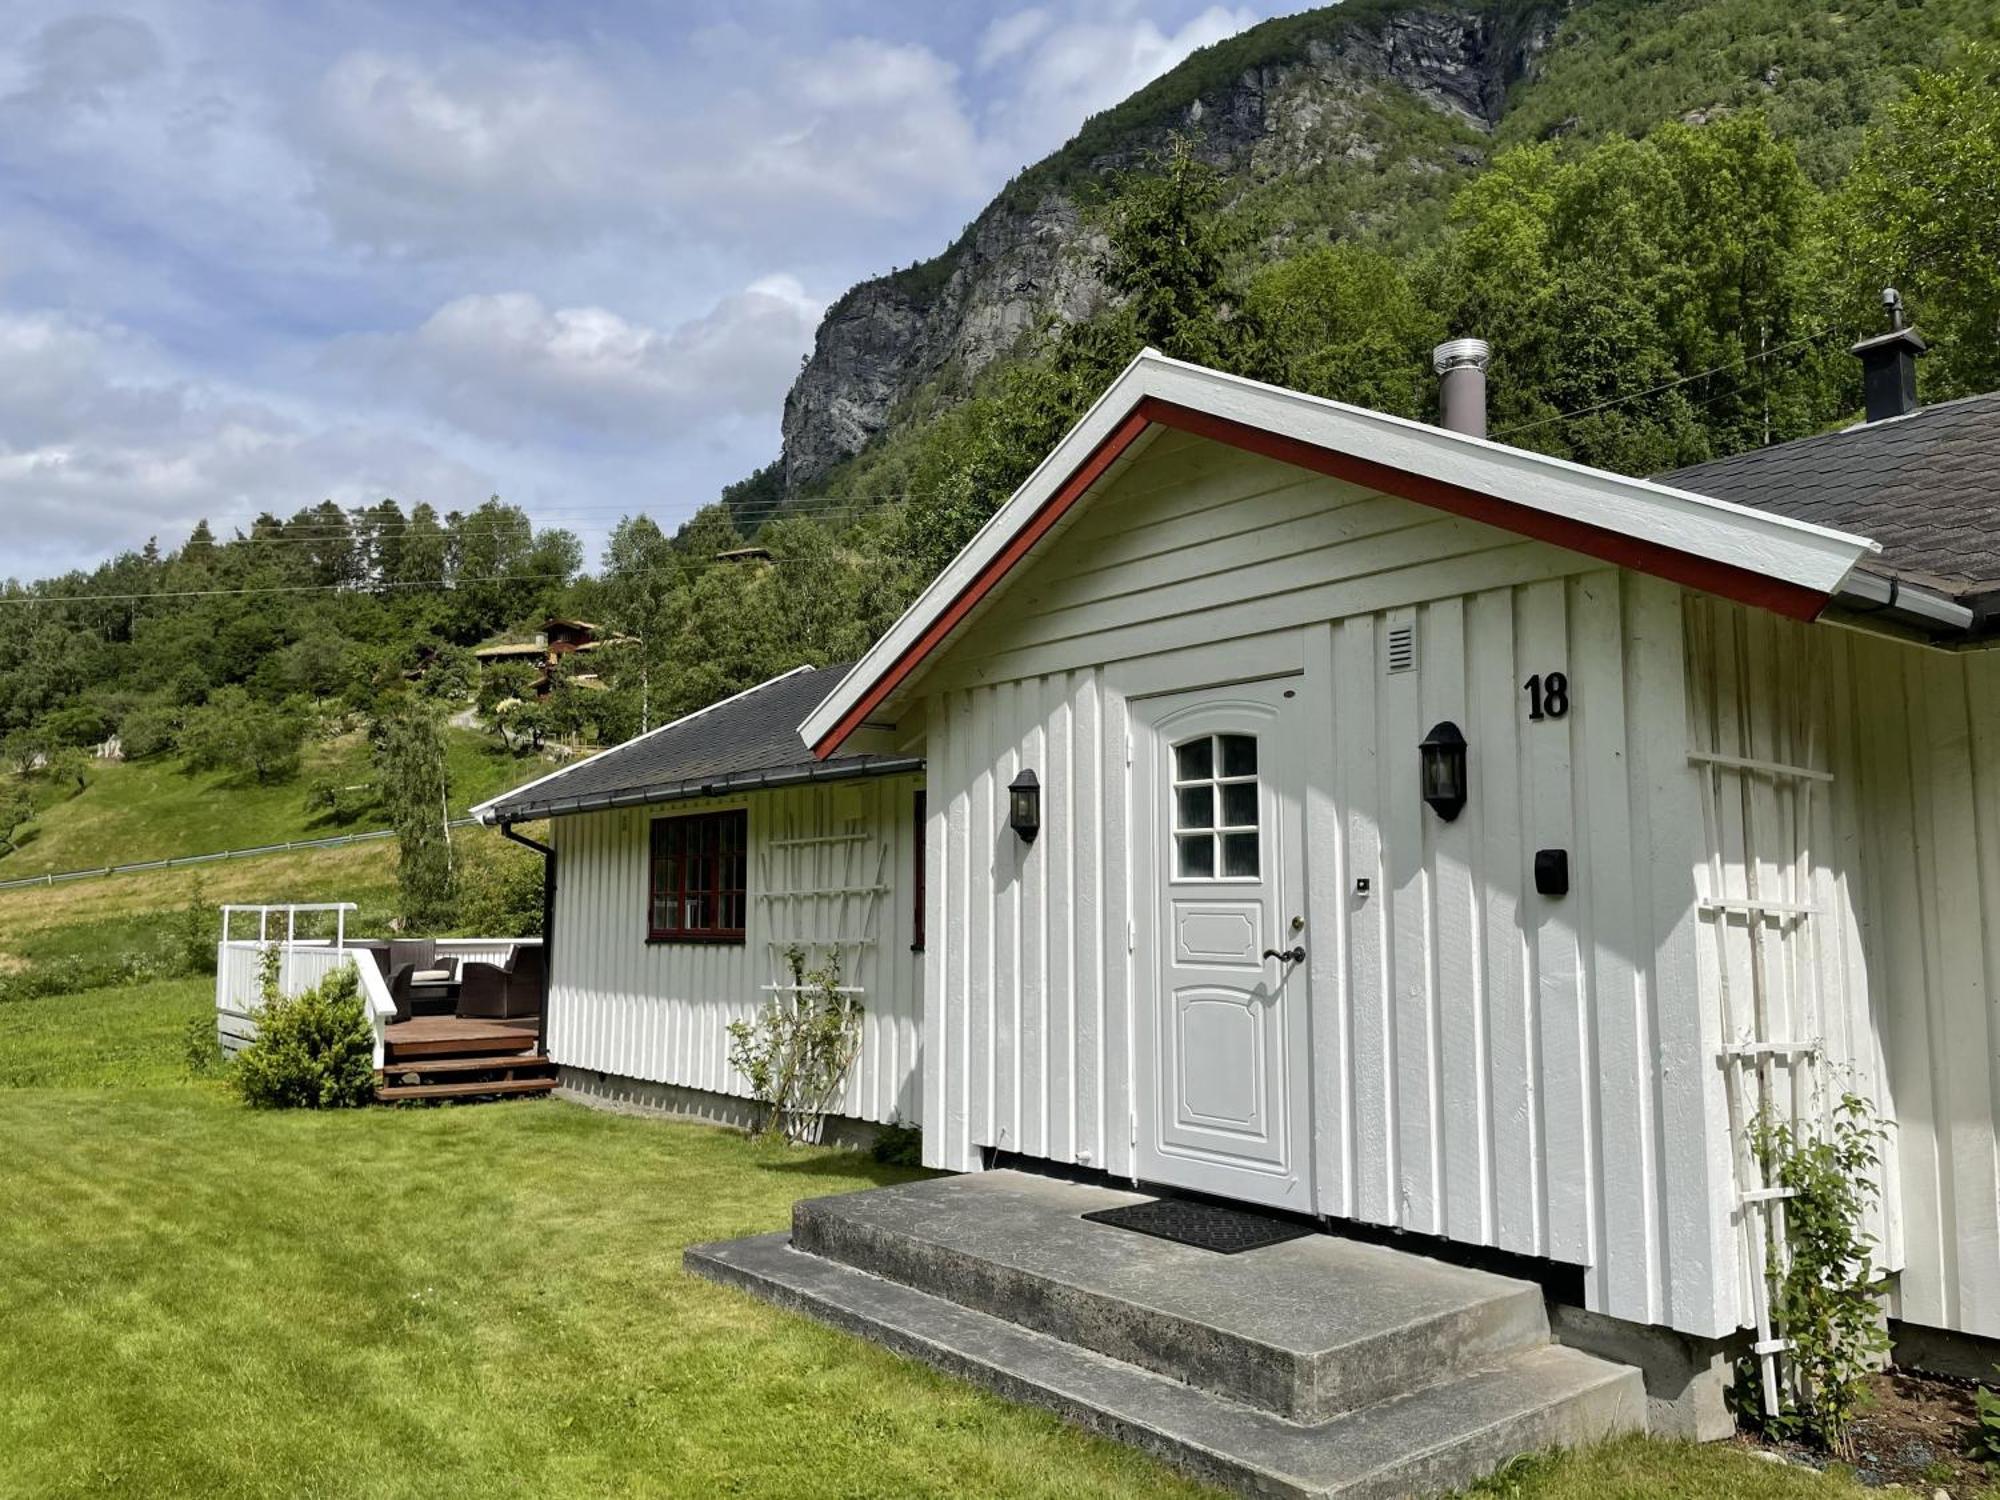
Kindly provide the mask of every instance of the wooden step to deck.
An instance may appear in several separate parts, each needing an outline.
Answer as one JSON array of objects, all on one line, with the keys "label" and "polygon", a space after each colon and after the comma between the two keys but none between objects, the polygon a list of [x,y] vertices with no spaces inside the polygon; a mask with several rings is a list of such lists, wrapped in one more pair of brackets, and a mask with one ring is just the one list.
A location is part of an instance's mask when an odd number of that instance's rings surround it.
[{"label": "wooden step to deck", "polygon": [[552,1075],[543,1077],[496,1080],[482,1080],[406,1085],[378,1085],[376,1092],[378,1100],[393,1102],[411,1100],[474,1097],[494,1095],[518,1095],[547,1094],[556,1087],[557,1081]]},{"label": "wooden step to deck", "polygon": [[550,1058],[543,1053],[532,1052],[522,1054],[442,1057],[407,1060],[389,1059],[379,1076],[392,1078],[410,1074],[434,1075],[547,1069],[553,1066]]},{"label": "wooden step to deck", "polygon": [[385,1049],[387,1062],[393,1065],[415,1059],[475,1057],[498,1058],[526,1056],[536,1053],[538,1040],[532,1030],[508,1035],[501,1034],[479,1037],[450,1037],[391,1039]]}]

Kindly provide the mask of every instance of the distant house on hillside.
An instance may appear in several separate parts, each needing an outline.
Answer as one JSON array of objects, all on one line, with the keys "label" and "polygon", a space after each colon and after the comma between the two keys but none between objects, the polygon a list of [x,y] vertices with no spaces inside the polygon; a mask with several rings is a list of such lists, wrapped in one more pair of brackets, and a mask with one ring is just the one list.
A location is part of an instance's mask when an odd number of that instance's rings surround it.
[{"label": "distant house on hillside", "polygon": [[[519,661],[530,663],[539,670],[533,689],[536,697],[545,697],[549,691],[551,675],[562,657],[596,651],[604,646],[622,643],[627,637],[600,635],[601,627],[592,622],[551,617],[531,640],[496,639],[474,649],[473,654],[483,668],[506,662]],[[579,671],[575,680],[584,685],[596,685],[596,673]]]}]

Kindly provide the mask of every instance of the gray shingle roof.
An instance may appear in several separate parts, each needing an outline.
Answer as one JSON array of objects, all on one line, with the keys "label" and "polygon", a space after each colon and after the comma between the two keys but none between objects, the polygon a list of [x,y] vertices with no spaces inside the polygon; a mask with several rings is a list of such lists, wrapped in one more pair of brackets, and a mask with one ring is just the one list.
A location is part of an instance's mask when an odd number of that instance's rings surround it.
[{"label": "gray shingle roof", "polygon": [[922,768],[920,758],[859,753],[816,760],[799,737],[798,725],[849,671],[851,664],[799,669],[604,752],[565,771],[494,800],[484,811],[488,822],[524,820],[607,807],[666,801],[770,785],[884,774]]},{"label": "gray shingle roof", "polygon": [[1902,417],[1754,450],[1655,476],[1660,483],[1866,536],[1882,544],[1883,553],[1865,567],[1959,595],[2000,587],[2000,391],[1920,409]]}]

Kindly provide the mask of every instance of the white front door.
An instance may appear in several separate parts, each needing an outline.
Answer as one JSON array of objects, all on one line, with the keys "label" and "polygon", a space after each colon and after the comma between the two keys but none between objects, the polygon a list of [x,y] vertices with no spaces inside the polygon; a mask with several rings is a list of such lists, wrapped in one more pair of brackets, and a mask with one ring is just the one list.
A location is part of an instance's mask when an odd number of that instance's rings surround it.
[{"label": "white front door", "polygon": [[1309,1161],[1309,1024],[1297,700],[1301,680],[1295,677],[1133,702],[1135,968],[1140,1045],[1136,1069],[1138,1174],[1143,1180],[1294,1210],[1312,1209]]}]

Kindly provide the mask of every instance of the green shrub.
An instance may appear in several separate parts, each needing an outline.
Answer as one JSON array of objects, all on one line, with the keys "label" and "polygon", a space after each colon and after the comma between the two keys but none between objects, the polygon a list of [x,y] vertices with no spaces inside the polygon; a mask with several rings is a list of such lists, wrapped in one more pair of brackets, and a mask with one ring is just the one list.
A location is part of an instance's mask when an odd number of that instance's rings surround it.
[{"label": "green shrub", "polygon": [[[1985,1384],[1974,1388],[1975,1408],[1975,1429],[1969,1446],[1972,1456],[1986,1463],[2000,1465],[2000,1392]],[[2000,1367],[1996,1367],[1995,1374],[2000,1377]]]},{"label": "green shrub", "polygon": [[216,1020],[212,1013],[189,1018],[184,1029],[183,1042],[184,1064],[189,1074],[196,1077],[207,1077],[220,1072],[226,1061],[217,1032]]},{"label": "green shrub", "polygon": [[205,883],[198,875],[192,885],[188,900],[179,913],[175,937],[181,963],[190,975],[215,972],[220,934],[218,913],[207,901]]},{"label": "green shrub", "polygon": [[881,1164],[900,1167],[922,1167],[922,1133],[919,1127],[906,1124],[898,1120],[882,1127],[871,1148],[872,1159]]},{"label": "green shrub", "polygon": [[795,944],[785,954],[794,981],[764,1004],[755,1022],[739,1021],[728,1024],[730,1064],[747,1079],[754,1098],[765,1107],[754,1134],[762,1135],[776,1128],[793,1144],[817,1141],[825,1118],[839,1099],[860,1044],[862,1008],[852,995],[842,991],[839,953],[832,953],[821,968],[807,970],[807,951]]},{"label": "green shrub", "polygon": [[[1755,1145],[1768,1181],[1791,1192],[1784,1202],[1785,1246],[1781,1255],[1775,1237],[1766,1246],[1773,1319],[1789,1344],[1779,1414],[1759,1419],[1772,1435],[1815,1443],[1837,1457],[1851,1458],[1851,1423],[1866,1395],[1865,1380],[1889,1348],[1873,1242],[1862,1226],[1878,1194],[1879,1144],[1886,1132],[1866,1098],[1846,1094],[1823,1132],[1803,1123],[1779,1122],[1767,1112],[1755,1122]],[[1756,1388],[1755,1361],[1746,1359],[1740,1371],[1743,1390]]]},{"label": "green shrub", "polygon": [[258,1035],[239,1055],[232,1075],[242,1097],[253,1106],[269,1108],[348,1108],[371,1103],[374,1088],[373,1037],[359,993],[357,975],[351,966],[335,972],[318,987],[294,997],[268,997],[258,1013]]}]

